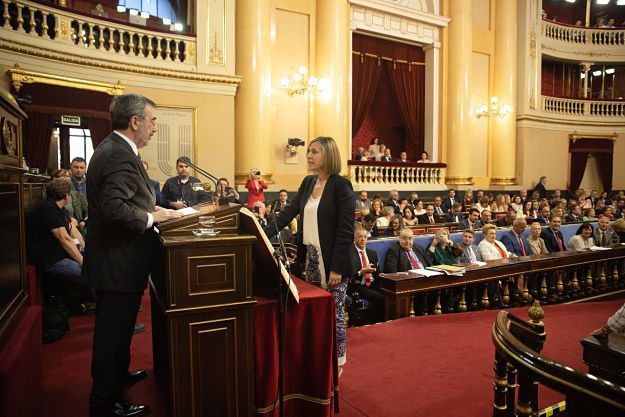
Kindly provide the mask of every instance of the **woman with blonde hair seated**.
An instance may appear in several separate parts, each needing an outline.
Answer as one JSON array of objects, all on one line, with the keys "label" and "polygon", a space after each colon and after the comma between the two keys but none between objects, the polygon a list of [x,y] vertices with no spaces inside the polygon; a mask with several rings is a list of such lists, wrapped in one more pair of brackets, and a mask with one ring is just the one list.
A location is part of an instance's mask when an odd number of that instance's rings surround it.
[{"label": "woman with blonde hair seated", "polygon": [[457,250],[450,238],[449,229],[447,228],[442,228],[436,232],[434,237],[428,248],[428,253],[430,256],[434,265],[452,265],[456,263],[462,251]]},{"label": "woman with blonde hair seated", "polygon": [[475,206],[479,210],[480,214],[483,210],[487,209],[490,210],[490,198],[487,196],[483,196]]},{"label": "woman with blonde hair seated", "polygon": [[482,227],[484,238],[478,246],[481,254],[484,261],[503,259],[517,256],[508,251],[503,243],[497,240],[496,239],[496,235],[497,227],[492,224],[487,224]]},{"label": "woman with blonde hair seated", "polygon": [[384,232],[384,237],[397,237],[400,235],[400,231],[404,226],[403,218],[399,215],[394,215],[389,222],[388,226]]},{"label": "woman with blonde hair seated", "polygon": [[570,238],[567,244],[567,248],[573,250],[578,250],[587,249],[595,245],[593,235],[593,226],[589,223],[583,223],[578,229],[575,235]]},{"label": "woman with blonde hair seated", "polygon": [[528,245],[532,255],[541,254],[545,254],[549,253],[544,241],[541,237],[542,228],[540,222],[533,222],[530,227],[530,235],[527,239]]},{"label": "woman with blonde hair seated", "polygon": [[377,218],[376,223],[377,228],[388,227],[392,218],[394,214],[394,210],[393,207],[388,206],[384,206],[381,211],[381,216]]}]

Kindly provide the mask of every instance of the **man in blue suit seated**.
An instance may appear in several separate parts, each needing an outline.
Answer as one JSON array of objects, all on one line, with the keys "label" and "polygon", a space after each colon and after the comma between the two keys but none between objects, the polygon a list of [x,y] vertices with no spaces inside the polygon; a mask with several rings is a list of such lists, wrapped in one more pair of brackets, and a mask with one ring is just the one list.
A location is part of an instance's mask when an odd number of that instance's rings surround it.
[{"label": "man in blue suit seated", "polygon": [[386,254],[384,272],[389,273],[405,272],[414,269],[423,269],[432,265],[429,259],[426,255],[422,247],[413,244],[413,231],[408,227],[404,227],[400,230],[399,241],[390,247]]},{"label": "man in blue suit seated", "polygon": [[540,223],[541,224],[546,225],[550,224],[550,213],[551,215],[550,207],[547,205],[540,210],[540,214],[536,217],[535,221]]},{"label": "man in blue suit seated", "polygon": [[349,275],[349,280],[347,293],[351,295],[356,292],[370,303],[372,314],[376,322],[384,320],[385,297],[380,290],[379,281],[379,270],[377,253],[374,250],[366,248],[368,231],[360,225],[356,225],[354,235],[354,245],[351,245],[349,249],[350,262]]},{"label": "man in blue suit seated", "polygon": [[526,238],[522,236],[528,222],[523,218],[515,219],[511,230],[506,231],[502,236],[500,240],[505,246],[508,251],[520,256],[526,256],[530,255],[528,244]]},{"label": "man in blue suit seated", "polygon": [[[154,189],[156,198],[156,205],[160,207],[162,207],[164,203],[162,194],[160,190],[160,183],[156,180],[150,178],[150,181]],[[142,164],[147,174],[149,171],[149,165],[146,161],[142,160]]]}]

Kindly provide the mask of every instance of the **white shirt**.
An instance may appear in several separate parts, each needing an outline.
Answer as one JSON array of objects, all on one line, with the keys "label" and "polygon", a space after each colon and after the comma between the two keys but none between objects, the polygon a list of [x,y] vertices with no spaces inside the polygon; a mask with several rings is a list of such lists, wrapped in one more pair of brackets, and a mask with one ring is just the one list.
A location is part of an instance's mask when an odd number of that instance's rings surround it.
[{"label": "white shirt", "polygon": [[[354,245],[357,251],[359,259],[361,262],[361,268],[367,267],[370,263],[368,257],[366,253],[366,248],[361,250],[362,249],[358,248],[354,243]],[[366,278],[364,273],[363,272],[361,283],[362,285],[366,285]],[[374,277],[372,273],[370,273],[370,281],[372,282],[374,281]],[[366,261],[366,265],[362,263],[362,258],[363,254]]]},{"label": "white shirt", "polygon": [[[137,156],[139,155],[137,145],[127,137],[120,132],[119,131],[115,131],[115,133],[119,135],[121,138],[125,140],[132,149],[135,155]],[[153,223],[153,217],[152,213],[147,212],[148,220],[146,225],[146,229],[148,229],[152,227]]]},{"label": "white shirt", "polygon": [[321,251],[318,224],[318,209],[321,196],[319,198],[315,199],[311,196],[306,204],[304,208],[304,214],[302,242],[306,245],[312,245],[317,248],[319,256],[319,266],[321,281],[321,286],[325,289],[327,285],[326,281],[325,270],[322,252]]}]

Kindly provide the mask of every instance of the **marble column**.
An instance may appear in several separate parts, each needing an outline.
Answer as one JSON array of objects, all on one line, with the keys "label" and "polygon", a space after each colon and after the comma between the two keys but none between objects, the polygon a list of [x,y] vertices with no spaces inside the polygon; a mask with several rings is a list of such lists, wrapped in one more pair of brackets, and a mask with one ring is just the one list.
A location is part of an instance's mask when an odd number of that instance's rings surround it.
[{"label": "marble column", "polygon": [[472,126],[470,107],[471,100],[470,91],[472,60],[472,2],[463,0],[449,0],[449,16],[451,20],[449,27],[448,87],[447,154],[447,168],[446,183],[452,185],[466,185],[473,184],[471,161],[471,124]]},{"label": "marble column", "polygon": [[584,98],[588,98],[588,87],[589,73],[593,63],[583,62],[581,63],[580,64],[581,68],[584,75],[583,82],[583,88],[582,97]]},{"label": "marble column", "polygon": [[491,141],[491,154],[492,158],[490,180],[491,185],[516,185],[515,169],[516,155],[516,115],[517,67],[516,63],[517,51],[517,32],[516,28],[517,16],[517,7],[511,7],[508,0],[496,0],[495,15],[494,96],[499,99],[499,106],[509,106],[512,110],[503,118],[491,117],[490,121]]},{"label": "marble column", "polygon": [[236,72],[242,79],[235,100],[235,180],[237,184],[244,184],[251,168],[258,168],[261,172],[261,178],[271,185],[275,161],[274,152],[274,137],[272,98],[271,59],[271,0],[238,0],[236,7]]},{"label": "marble column", "polygon": [[438,45],[429,45],[423,48],[425,55],[425,112],[424,141],[425,149],[429,154],[432,161],[440,161],[439,150],[439,97],[440,93],[439,82],[440,64],[439,66],[440,56],[440,49]]},{"label": "marble column", "polygon": [[335,139],[340,150],[342,163],[342,174],[348,174],[347,161],[351,156],[351,135],[349,117],[352,111],[348,107],[348,99],[349,63],[351,59],[351,47],[349,23],[349,2],[330,0],[317,0],[316,7],[316,74],[327,79],[326,92],[315,97],[314,115],[315,125],[315,136],[329,136]]}]

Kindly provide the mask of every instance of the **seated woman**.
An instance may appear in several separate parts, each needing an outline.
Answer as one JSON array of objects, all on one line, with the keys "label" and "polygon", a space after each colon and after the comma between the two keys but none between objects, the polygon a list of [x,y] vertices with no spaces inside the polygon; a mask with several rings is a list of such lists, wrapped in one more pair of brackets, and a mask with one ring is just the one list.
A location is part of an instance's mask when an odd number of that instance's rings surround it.
[{"label": "seated woman", "polygon": [[496,235],[497,227],[492,224],[487,224],[482,227],[482,231],[484,235],[484,239],[480,243],[478,247],[484,261],[503,259],[517,256],[512,253],[508,252],[504,244],[496,239]]},{"label": "seated woman", "polygon": [[426,212],[424,205],[422,200],[417,200],[414,210],[414,212],[415,216],[419,216],[425,214]]},{"label": "seated woman", "polygon": [[596,216],[595,209],[591,207],[590,208],[586,208],[584,211],[583,221],[585,222],[589,222],[596,221],[599,219]]},{"label": "seated woman", "polygon": [[436,232],[434,237],[428,248],[428,253],[434,265],[454,265],[463,251],[458,249],[450,239],[449,230],[446,228],[442,228]]},{"label": "seated woman", "polygon": [[580,206],[583,210],[585,209],[592,208],[593,206],[592,201],[591,199],[587,199],[587,195],[586,194],[583,190],[579,190],[576,194],[577,199]]},{"label": "seated woman", "polygon": [[376,219],[376,225],[378,228],[387,227],[390,225],[390,221],[394,214],[394,210],[392,207],[388,206],[384,206],[381,211],[382,215]]},{"label": "seated woman", "polygon": [[496,212],[507,212],[508,210],[508,206],[505,201],[505,195],[503,194],[498,194],[495,199],[495,200],[491,205],[491,211]]},{"label": "seated woman", "polygon": [[530,227],[530,236],[528,236],[527,240],[530,251],[532,255],[541,254],[545,254],[549,253],[547,249],[544,241],[541,237],[542,228],[540,222],[533,222]]},{"label": "seated woman", "polygon": [[483,196],[475,206],[479,210],[480,214],[483,210],[487,209],[490,210],[490,198],[487,196]]},{"label": "seated woman", "polygon": [[575,235],[570,238],[567,244],[567,248],[573,250],[580,250],[589,248],[595,245],[593,237],[593,227],[588,223],[583,223],[577,230]]},{"label": "seated woman", "polygon": [[377,218],[381,216],[382,216],[382,208],[383,206],[381,200],[373,200],[370,212]]},{"label": "seated woman", "polygon": [[413,226],[419,223],[413,211],[412,207],[408,206],[405,206],[403,212],[403,219],[404,225],[409,226]]},{"label": "seated woman", "polygon": [[423,153],[422,151],[421,158],[416,162],[421,163],[429,163],[433,162],[429,160],[429,155],[425,150]]},{"label": "seated woman", "polygon": [[375,158],[376,161],[381,161],[381,160],[385,153],[386,149],[386,145],[382,144],[380,144],[379,149],[379,151],[376,157]]},{"label": "seated woman", "polygon": [[401,228],[404,226],[402,217],[399,215],[394,215],[389,222],[388,228],[384,231],[384,236],[387,237],[398,237],[400,233]]},{"label": "seated woman", "polygon": [[515,195],[512,199],[510,205],[517,213],[518,218],[520,213],[521,215],[523,211],[524,206],[523,208],[522,200],[520,195]]}]

